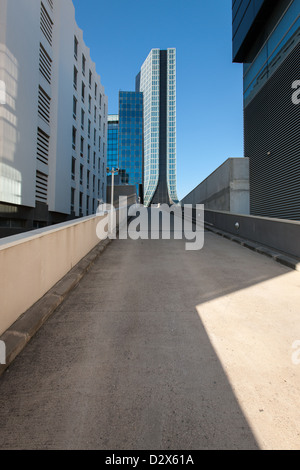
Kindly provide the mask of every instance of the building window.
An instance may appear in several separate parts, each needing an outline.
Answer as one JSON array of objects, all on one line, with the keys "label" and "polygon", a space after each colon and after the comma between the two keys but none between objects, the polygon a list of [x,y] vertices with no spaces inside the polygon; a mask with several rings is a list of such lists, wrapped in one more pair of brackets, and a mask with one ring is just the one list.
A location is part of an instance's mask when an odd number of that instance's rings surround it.
[{"label": "building window", "polygon": [[78,53],[78,40],[76,36],[74,36],[74,56],[77,61]]},{"label": "building window", "polygon": [[94,106],[94,121],[96,124],[97,116],[97,108],[98,107]]},{"label": "building window", "polygon": [[96,129],[94,129],[94,144],[96,147],[96,136],[97,138],[96,133]]},{"label": "building window", "polygon": [[85,76],[86,60],[85,56],[84,55],[83,53],[82,55],[82,72],[83,76]]},{"label": "building window", "polygon": [[97,168],[96,167],[96,152],[94,152],[93,155],[93,169]]},{"label": "building window", "polygon": [[97,195],[98,193],[98,198],[100,198],[100,188],[101,184],[99,179],[98,182],[98,191]]},{"label": "building window", "polygon": [[80,164],[80,185],[83,185],[83,166],[84,165]]},{"label": "building window", "polygon": [[98,173],[100,176],[101,166],[101,161],[99,157],[98,159]]},{"label": "building window", "polygon": [[83,81],[82,83],[82,102],[86,101],[85,100],[85,85]]},{"label": "building window", "polygon": [[101,152],[101,136],[99,136],[99,152]]},{"label": "building window", "polygon": [[44,35],[50,46],[52,46],[53,28],[53,23],[50,17],[47,12],[46,8],[44,6],[42,2],[41,5],[40,26],[40,28]]},{"label": "building window", "polygon": [[51,84],[52,63],[52,59],[51,59],[42,45],[41,43],[40,45],[39,60],[39,70],[40,72],[48,83]]},{"label": "building window", "polygon": [[89,87],[91,90],[92,82],[92,73],[90,69],[89,71]]},{"label": "building window", "polygon": [[50,124],[50,113],[51,99],[41,86],[39,86],[38,95],[38,113],[41,118],[48,124]]},{"label": "building window", "polygon": [[106,127],[104,122],[103,127],[103,135],[105,138],[105,133]]},{"label": "building window", "polygon": [[90,183],[90,172],[91,171],[87,170],[87,189],[89,189]]},{"label": "building window", "polygon": [[102,95],[100,92],[99,99],[99,107],[101,110],[102,102]]},{"label": "building window", "polygon": [[94,174],[93,176],[93,192],[95,192],[96,186],[96,178]]},{"label": "building window", "polygon": [[86,205],[86,214],[89,215],[89,204],[90,198],[87,194]]},{"label": "building window", "polygon": [[73,118],[76,119],[77,115],[77,100],[75,96],[73,96]]},{"label": "building window", "polygon": [[101,115],[99,115],[99,131],[101,131]]},{"label": "building window", "polygon": [[74,87],[77,91],[78,74],[78,71],[74,65],[73,80]]},{"label": "building window", "polygon": [[106,114],[106,105],[104,103],[104,118]]},{"label": "building window", "polygon": [[72,162],[71,171],[72,180],[75,180],[76,164],[76,160],[73,156],[72,158]]},{"label": "building window", "polygon": [[97,100],[97,85],[95,82],[95,100]]},{"label": "building window", "polygon": [[91,108],[92,100],[91,95],[89,95],[89,99],[88,108],[89,113],[91,113]]},{"label": "building window", "polygon": [[71,212],[74,212],[75,210],[75,189],[73,188],[71,188]]},{"label": "building window", "polygon": [[83,109],[81,109],[81,129],[84,130],[84,129],[85,113]]},{"label": "building window", "polygon": [[80,191],[79,200],[79,207],[80,215],[82,215],[83,198],[83,193],[81,192]]},{"label": "building window", "polygon": [[88,147],[87,161],[88,165],[90,163],[90,159],[91,147],[89,144]]},{"label": "building window", "polygon": [[72,132],[72,146],[75,151],[76,148],[76,137],[77,131],[75,127],[73,125]]},{"label": "building window", "polygon": [[84,149],[84,139],[85,138],[81,137],[80,148],[80,153],[81,157],[83,157]]},{"label": "building window", "polygon": [[91,134],[91,122],[89,118],[88,123],[88,138],[90,138]]},{"label": "building window", "polygon": [[37,159],[46,165],[48,165],[49,151],[50,136],[45,133],[42,129],[38,128],[37,135]]}]

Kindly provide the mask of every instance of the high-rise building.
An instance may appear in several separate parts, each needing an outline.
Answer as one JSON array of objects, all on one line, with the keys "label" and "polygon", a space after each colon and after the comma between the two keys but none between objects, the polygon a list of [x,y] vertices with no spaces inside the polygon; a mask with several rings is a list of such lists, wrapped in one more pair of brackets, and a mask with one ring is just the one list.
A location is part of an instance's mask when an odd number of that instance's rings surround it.
[{"label": "high-rise building", "polygon": [[76,24],[74,6],[71,0],[0,0],[0,82],[4,83],[5,96],[0,100],[0,237],[95,213],[99,199],[105,198],[106,192],[107,110],[107,97],[88,48],[83,41],[83,33]]},{"label": "high-rise building", "polygon": [[300,70],[299,66],[300,54],[300,0],[232,0],[233,22],[233,61],[243,63],[244,123],[244,153],[250,162],[250,211],[252,215],[300,220]]},{"label": "high-rise building", "polygon": [[122,184],[136,185],[137,195],[139,194],[139,188],[142,183],[143,177],[143,94],[138,92],[119,91],[119,165],[121,180]]},{"label": "high-rise building", "polygon": [[[108,169],[119,168],[118,174],[114,178],[115,185],[135,185],[137,197],[140,195],[143,178],[143,94],[139,92],[125,91],[119,91],[119,115],[109,115],[108,120]],[[107,185],[111,185],[111,173],[108,173]]]},{"label": "high-rise building", "polygon": [[140,72],[136,78],[136,92],[143,92],[144,104],[144,205],[148,206],[152,204],[169,204],[178,203],[176,184],[176,51],[173,47],[166,50],[152,49],[141,68]]},{"label": "high-rise building", "polygon": [[110,114],[108,117],[108,123],[107,146],[107,165],[110,170],[114,168],[114,169],[118,168],[118,150],[119,128],[119,115]]}]

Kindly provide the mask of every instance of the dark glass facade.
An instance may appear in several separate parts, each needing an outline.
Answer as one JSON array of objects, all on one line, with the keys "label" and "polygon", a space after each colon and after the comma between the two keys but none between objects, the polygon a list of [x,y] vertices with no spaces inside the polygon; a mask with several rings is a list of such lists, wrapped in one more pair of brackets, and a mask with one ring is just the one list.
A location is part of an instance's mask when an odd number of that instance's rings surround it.
[{"label": "dark glass facade", "polygon": [[109,169],[116,168],[118,167],[118,150],[119,128],[119,115],[108,115],[108,126],[107,149],[107,165]]},{"label": "dark glass facade", "polygon": [[300,219],[300,105],[292,98],[295,91],[295,85],[300,78],[299,60],[300,54],[300,0],[260,1],[234,0],[233,5],[233,61],[243,63],[244,123],[244,155],[250,159],[250,213],[254,215],[296,220]]},{"label": "dark glass facade", "polygon": [[119,94],[119,135],[118,148],[120,176],[122,184],[136,185],[137,194],[139,194],[139,185],[142,184],[143,174],[143,94],[138,92],[133,92],[121,91]]}]

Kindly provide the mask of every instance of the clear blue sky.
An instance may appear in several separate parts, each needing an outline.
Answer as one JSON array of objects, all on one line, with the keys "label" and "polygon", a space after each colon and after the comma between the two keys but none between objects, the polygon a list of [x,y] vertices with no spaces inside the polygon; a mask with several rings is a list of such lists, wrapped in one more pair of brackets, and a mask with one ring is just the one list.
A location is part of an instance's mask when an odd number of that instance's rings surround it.
[{"label": "clear blue sky", "polygon": [[110,114],[118,113],[118,90],[134,91],[136,74],[152,48],[164,49],[175,46],[177,55],[177,186],[179,200],[202,181],[229,157],[243,157],[243,149],[242,64],[232,64],[232,35],[231,0],[73,0],[75,8],[77,25],[83,30],[85,43],[89,48],[107,95]]}]

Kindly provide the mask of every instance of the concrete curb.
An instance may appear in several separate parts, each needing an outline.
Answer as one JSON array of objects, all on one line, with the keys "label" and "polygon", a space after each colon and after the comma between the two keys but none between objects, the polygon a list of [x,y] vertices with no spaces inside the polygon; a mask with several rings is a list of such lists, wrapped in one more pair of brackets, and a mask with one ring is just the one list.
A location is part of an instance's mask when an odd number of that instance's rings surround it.
[{"label": "concrete curb", "polygon": [[277,262],[283,265],[292,269],[300,272],[300,259],[294,258],[290,256],[272,249],[272,248],[259,244],[249,240],[244,239],[236,235],[231,234],[218,229],[211,226],[211,224],[205,224],[205,229],[225,238],[229,240],[237,243],[251,250],[269,257],[273,259]]},{"label": "concrete curb", "polygon": [[0,364],[0,377],[34,335],[61,304],[107,247],[111,242],[110,238],[102,241],[92,250],[40,299],[16,320],[14,324],[0,336],[0,341],[4,342],[6,349],[6,364]]}]

